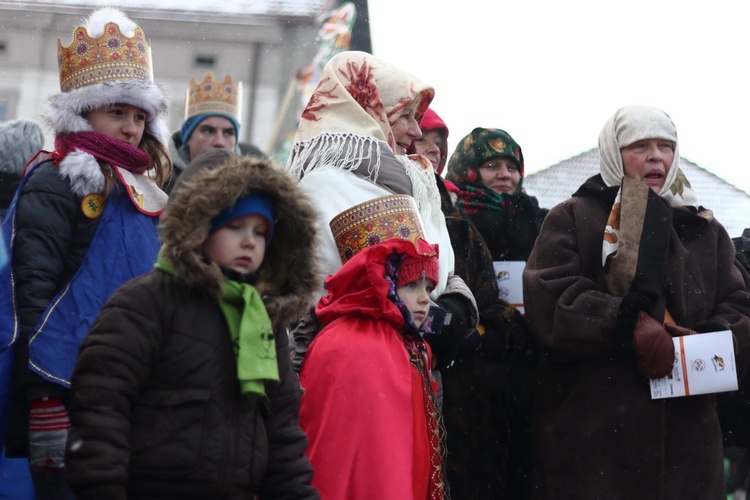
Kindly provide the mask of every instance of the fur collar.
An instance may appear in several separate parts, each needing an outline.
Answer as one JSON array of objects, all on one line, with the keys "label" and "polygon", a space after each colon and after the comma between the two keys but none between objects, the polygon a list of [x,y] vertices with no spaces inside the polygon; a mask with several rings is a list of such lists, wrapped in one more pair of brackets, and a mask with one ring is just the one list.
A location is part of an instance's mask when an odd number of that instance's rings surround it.
[{"label": "fur collar", "polygon": [[105,178],[100,166],[95,157],[87,153],[79,151],[70,151],[59,164],[59,173],[64,179],[68,179],[71,185],[71,191],[79,197],[83,197],[91,193],[100,193],[104,188],[105,182]]},{"label": "fur collar", "polygon": [[312,307],[312,296],[322,281],[314,251],[317,245],[316,211],[290,174],[268,161],[244,157],[231,157],[213,169],[209,164],[199,171],[194,168],[204,155],[202,155],[190,165],[174,188],[161,222],[162,242],[162,257],[168,260],[177,274],[188,286],[202,289],[215,298],[223,296],[224,277],[220,268],[203,257],[201,246],[208,235],[211,220],[223,209],[233,205],[238,198],[254,190],[268,193],[273,203],[276,215],[274,235],[258,274],[256,287],[264,298],[268,312],[274,324],[285,326],[295,321]]}]

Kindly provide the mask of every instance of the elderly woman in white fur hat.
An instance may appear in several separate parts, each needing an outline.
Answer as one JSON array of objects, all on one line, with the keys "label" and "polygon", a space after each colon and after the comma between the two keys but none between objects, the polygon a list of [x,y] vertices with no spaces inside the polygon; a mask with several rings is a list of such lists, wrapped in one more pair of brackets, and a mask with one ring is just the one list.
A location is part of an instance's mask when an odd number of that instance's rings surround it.
[{"label": "elderly woman in white fur hat", "polygon": [[527,316],[543,356],[538,367],[534,448],[534,498],[725,498],[721,434],[714,393],[653,400],[648,380],[671,376],[676,355],[673,338],[691,334],[730,331],[735,350],[725,359],[741,368],[750,362],[750,298],[747,273],[735,262],[735,246],[720,223],[701,205],[680,167],[677,131],[667,113],[649,106],[626,106],[606,121],[599,138],[600,174],[588,179],[570,199],[553,208],[546,218],[522,276]]},{"label": "elderly woman in white fur hat", "polygon": [[144,32],[118,9],[106,8],[94,12],[74,31],[72,42],[66,47],[58,40],[57,49],[62,93],[50,96],[44,119],[55,135],[55,148],[51,154],[41,154],[27,167],[2,228],[11,262],[0,279],[0,349],[12,348],[14,358],[5,445],[7,456],[27,456],[37,498],[72,498],[64,472],[64,450],[69,425],[66,406],[72,372],[79,344],[108,296],[125,281],[151,270],[159,252],[157,223],[168,197],[160,188],[173,169],[167,148],[169,133],[161,117],[168,111],[164,92],[153,82],[150,50]]}]

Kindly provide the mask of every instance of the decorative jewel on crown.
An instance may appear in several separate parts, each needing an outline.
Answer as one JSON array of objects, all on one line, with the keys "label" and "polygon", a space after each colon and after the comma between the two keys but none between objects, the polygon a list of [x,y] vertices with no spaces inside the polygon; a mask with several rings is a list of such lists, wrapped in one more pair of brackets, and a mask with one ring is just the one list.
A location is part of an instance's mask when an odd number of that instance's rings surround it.
[{"label": "decorative jewel on crown", "polygon": [[350,208],[338,214],[330,221],[329,226],[332,232],[343,264],[355,255],[366,248],[387,240],[400,239],[411,241],[417,249],[419,239],[426,239],[423,223],[414,198],[407,195],[389,195],[370,200]]},{"label": "decorative jewel on crown", "polygon": [[153,74],[150,48],[146,42],[145,34],[139,27],[135,27],[133,37],[128,37],[123,34],[117,24],[109,22],[105,25],[103,34],[95,39],[89,36],[85,27],[79,27],[74,30],[72,42],[68,47],[63,47],[61,40],[57,42],[61,92],[66,92],[89,85],[111,80],[117,80],[133,78],[153,82]]},{"label": "decorative jewel on crown", "polygon": [[234,117],[239,123],[242,94],[242,81],[235,84],[231,75],[226,75],[223,81],[219,82],[212,73],[208,72],[203,77],[202,81],[198,83],[194,77],[190,79],[186,97],[186,108],[185,119],[202,114],[219,114]]}]

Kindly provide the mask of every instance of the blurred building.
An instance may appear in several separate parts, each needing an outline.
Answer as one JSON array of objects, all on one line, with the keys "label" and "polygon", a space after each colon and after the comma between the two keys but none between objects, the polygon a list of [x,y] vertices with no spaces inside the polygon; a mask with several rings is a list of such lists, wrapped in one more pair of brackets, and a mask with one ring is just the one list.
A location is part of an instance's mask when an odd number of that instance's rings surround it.
[{"label": "blurred building", "polygon": [[[320,26],[320,16],[339,3],[335,0],[123,0],[108,2],[98,0],[0,1],[0,121],[21,118],[38,120],[48,95],[59,92],[59,84],[56,46],[58,37],[66,47],[70,43],[74,28],[95,8],[110,5],[120,8],[143,29],[151,46],[155,80],[161,84],[170,98],[169,129],[177,130],[184,118],[185,93],[190,77],[201,78],[205,72],[212,71],[219,79],[229,73],[243,82],[243,104],[240,139],[266,150],[287,87],[296,74],[308,65],[317,49],[315,38]],[[295,118],[302,110],[289,110],[283,131],[294,127]],[[52,138],[48,135],[46,147],[51,147]]]}]

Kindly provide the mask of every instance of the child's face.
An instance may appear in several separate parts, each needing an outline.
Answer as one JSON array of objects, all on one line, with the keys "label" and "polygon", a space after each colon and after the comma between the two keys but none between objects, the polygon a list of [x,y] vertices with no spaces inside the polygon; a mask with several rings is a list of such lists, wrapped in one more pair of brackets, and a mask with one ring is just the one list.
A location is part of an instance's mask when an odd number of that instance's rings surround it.
[{"label": "child's face", "polygon": [[419,328],[427,317],[430,301],[430,294],[435,286],[434,282],[429,279],[420,279],[397,287],[397,293],[411,313],[415,325]]},{"label": "child's face", "polygon": [[134,147],[138,147],[143,136],[147,118],[147,114],[143,109],[130,105],[120,103],[89,111],[86,115],[86,118],[91,125],[94,131],[118,140],[125,142]]},{"label": "child's face", "polygon": [[247,274],[257,271],[262,263],[265,252],[267,228],[268,221],[260,215],[248,215],[231,221],[210,235],[203,244],[202,248],[204,256],[222,267],[231,269],[242,274]]}]

